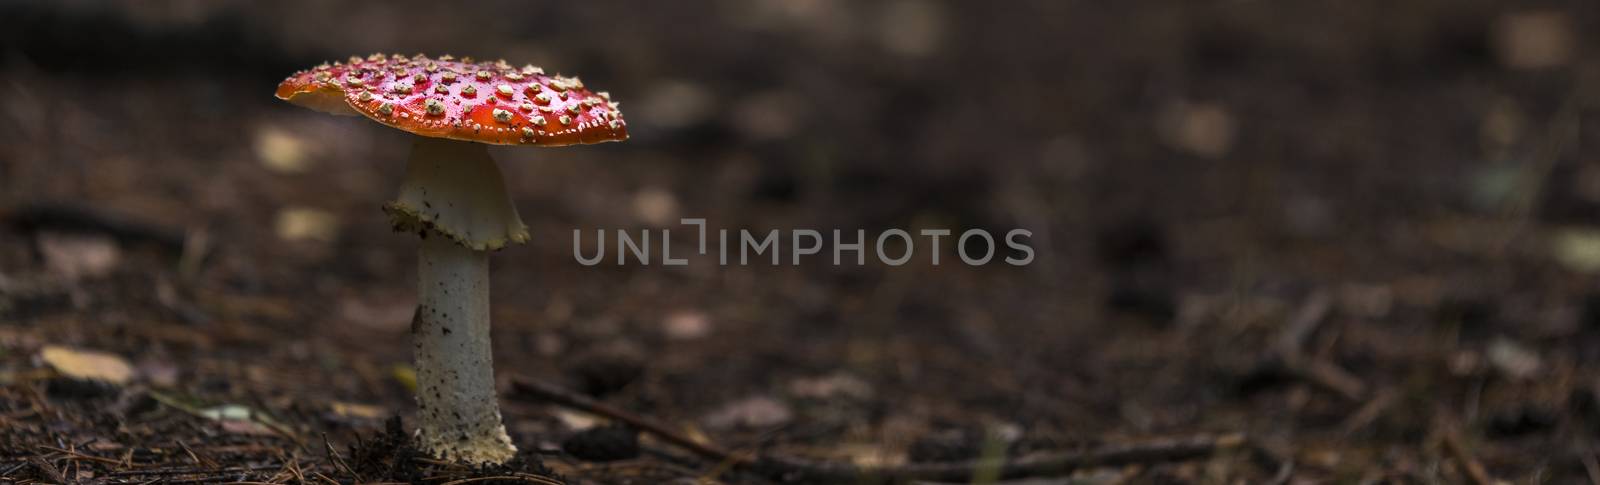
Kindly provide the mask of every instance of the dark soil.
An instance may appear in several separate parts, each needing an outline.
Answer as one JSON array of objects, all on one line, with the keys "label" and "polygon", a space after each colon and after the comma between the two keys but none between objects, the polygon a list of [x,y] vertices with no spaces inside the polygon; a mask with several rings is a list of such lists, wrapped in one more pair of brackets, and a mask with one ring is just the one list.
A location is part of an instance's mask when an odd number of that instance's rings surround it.
[{"label": "dark soil", "polygon": [[[1193,436],[1245,436],[1230,447],[1050,469],[1088,483],[1587,483],[1600,478],[1600,157],[1599,2],[1574,1],[1106,2],[582,2],[48,2],[0,1],[0,481],[14,483],[471,483],[870,482],[897,475],[852,472],[1101,451]],[[495,364],[499,376],[553,383],[754,461],[712,460],[654,436],[501,387],[506,425],[522,454],[510,465],[480,470],[433,461],[410,446],[409,321],[414,305],[415,234],[395,234],[379,209],[399,184],[409,136],[369,121],[314,113],[273,99],[273,86],[298,68],[375,51],[497,57],[575,75],[622,102],[632,140],[592,147],[493,149],[534,240],[494,254]],[[908,264],[828,265],[831,245],[799,265],[718,265],[713,253],[683,266],[577,263],[571,231],[670,229],[674,255],[695,252],[694,227],[675,224],[680,217],[706,217],[709,230],[867,230],[1032,230],[1033,263],[967,266],[947,238],[933,266],[924,245]],[[104,352],[130,365],[122,385],[74,377],[45,362],[45,349]],[[1015,473],[983,466],[969,482]],[[808,475],[779,464],[826,463]]]}]

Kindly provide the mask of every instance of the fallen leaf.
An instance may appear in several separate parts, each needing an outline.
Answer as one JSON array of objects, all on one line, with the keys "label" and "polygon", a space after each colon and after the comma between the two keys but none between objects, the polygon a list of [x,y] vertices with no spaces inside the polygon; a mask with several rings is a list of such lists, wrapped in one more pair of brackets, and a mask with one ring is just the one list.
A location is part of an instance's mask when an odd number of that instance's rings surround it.
[{"label": "fallen leaf", "polygon": [[254,142],[254,150],[261,163],[269,169],[282,173],[303,173],[310,168],[307,143],[295,135],[274,127],[266,127],[257,131]]},{"label": "fallen leaf", "polygon": [[132,368],[124,359],[112,354],[93,351],[72,349],[58,346],[47,346],[41,350],[39,356],[42,361],[63,376],[74,379],[97,381],[118,385],[126,384],[135,375]]},{"label": "fallen leaf", "polygon": [[1585,273],[1595,273],[1600,272],[1600,230],[1589,228],[1573,228],[1560,231],[1555,234],[1551,246],[1553,257],[1564,266],[1575,271]]},{"label": "fallen leaf", "polygon": [[290,207],[279,211],[276,218],[275,228],[279,238],[288,241],[314,240],[324,242],[332,242],[338,237],[338,218],[331,213],[318,209],[299,207]]},{"label": "fallen leaf", "polygon": [[386,409],[378,406],[364,404],[336,401],[331,404],[331,409],[333,413],[339,416],[349,418],[377,420],[382,419],[387,415]]}]

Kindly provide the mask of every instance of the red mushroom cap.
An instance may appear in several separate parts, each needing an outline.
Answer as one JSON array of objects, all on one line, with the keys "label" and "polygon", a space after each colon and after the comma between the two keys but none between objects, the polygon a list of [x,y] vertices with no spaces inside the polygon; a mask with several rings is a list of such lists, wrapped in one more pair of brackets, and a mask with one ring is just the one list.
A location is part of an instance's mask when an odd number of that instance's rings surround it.
[{"label": "red mushroom cap", "polygon": [[447,55],[434,60],[419,54],[413,57],[373,55],[366,58],[352,57],[346,62],[321,65],[286,78],[277,88],[276,97],[310,108],[337,114],[361,114],[383,124],[419,135],[491,144],[553,146],[627,140],[626,123],[607,92],[590,92],[577,77],[552,76],[535,66],[512,67],[503,61],[473,63],[470,58],[456,59]]}]

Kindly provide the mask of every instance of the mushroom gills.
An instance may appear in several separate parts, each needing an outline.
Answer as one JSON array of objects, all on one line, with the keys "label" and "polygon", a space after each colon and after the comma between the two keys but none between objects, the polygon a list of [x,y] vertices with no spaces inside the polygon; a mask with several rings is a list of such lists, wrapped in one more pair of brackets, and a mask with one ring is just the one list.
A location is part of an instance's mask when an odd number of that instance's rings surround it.
[{"label": "mushroom gills", "polygon": [[287,99],[290,103],[320,112],[343,116],[360,116],[359,112],[349,106],[341,91],[329,89],[316,89],[307,91],[292,93]]}]

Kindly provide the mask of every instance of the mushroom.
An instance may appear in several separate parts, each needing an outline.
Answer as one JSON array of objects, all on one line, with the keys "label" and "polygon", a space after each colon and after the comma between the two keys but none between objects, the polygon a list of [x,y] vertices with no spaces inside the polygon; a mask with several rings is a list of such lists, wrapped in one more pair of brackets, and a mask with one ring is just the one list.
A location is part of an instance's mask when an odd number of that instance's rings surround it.
[{"label": "mushroom", "polygon": [[528,232],[509,196],[500,171],[487,149],[488,145],[562,146],[626,140],[626,125],[607,92],[590,92],[579,79],[548,75],[533,65],[515,69],[503,61],[474,63],[469,58],[374,55],[297,72],[278,85],[276,97],[307,108],[340,115],[360,115],[415,135],[398,198],[383,207],[397,231],[416,233],[421,239],[418,262],[418,305],[412,326],[420,428],[417,433],[420,447],[437,458],[465,463],[504,463],[517,451],[504,429],[495,395],[490,342],[489,269],[487,252],[528,240]]}]

